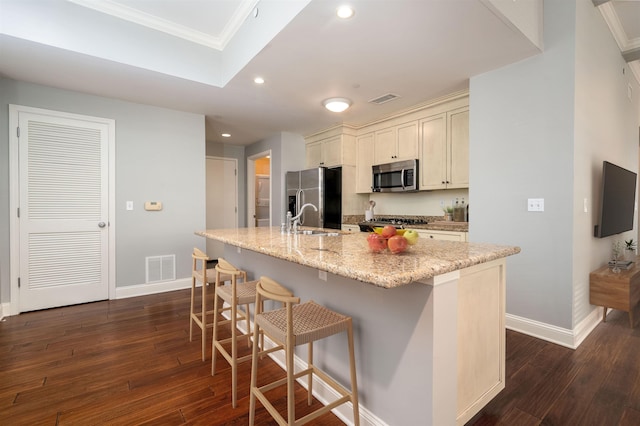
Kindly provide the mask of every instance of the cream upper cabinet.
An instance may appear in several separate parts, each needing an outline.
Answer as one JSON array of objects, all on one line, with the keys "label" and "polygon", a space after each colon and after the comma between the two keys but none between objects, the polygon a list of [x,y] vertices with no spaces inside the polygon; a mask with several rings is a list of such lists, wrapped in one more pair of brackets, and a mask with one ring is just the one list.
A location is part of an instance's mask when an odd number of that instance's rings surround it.
[{"label": "cream upper cabinet", "polygon": [[411,122],[376,131],[374,141],[374,164],[381,164],[410,159],[414,159],[418,158],[418,121]]},{"label": "cream upper cabinet", "polygon": [[322,166],[327,167],[331,167],[345,165],[355,165],[355,148],[354,137],[350,135],[339,135],[320,140],[306,143],[306,166],[310,168]]},{"label": "cream upper cabinet", "polygon": [[448,114],[449,160],[449,183],[446,188],[469,188],[469,109],[466,107],[449,112]]},{"label": "cream upper cabinet", "polygon": [[370,133],[360,136],[356,140],[356,193],[372,193],[372,166],[374,163],[374,133]]},{"label": "cream upper cabinet", "polygon": [[469,134],[468,130],[469,116],[468,106],[420,120],[420,149],[421,153],[420,174],[420,190],[469,188]]},{"label": "cream upper cabinet", "polygon": [[306,166],[310,168],[320,166],[324,162],[323,149],[323,144],[322,140],[317,142],[309,143],[306,144]]}]

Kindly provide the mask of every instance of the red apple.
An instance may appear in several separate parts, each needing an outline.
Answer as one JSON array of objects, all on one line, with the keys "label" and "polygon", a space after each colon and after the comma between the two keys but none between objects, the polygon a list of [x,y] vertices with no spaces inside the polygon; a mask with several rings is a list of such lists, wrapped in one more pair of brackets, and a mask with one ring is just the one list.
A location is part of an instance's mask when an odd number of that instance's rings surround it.
[{"label": "red apple", "polygon": [[399,235],[395,235],[388,239],[388,247],[390,251],[394,254],[403,253],[407,248],[408,244],[407,239],[403,236]]},{"label": "red apple", "polygon": [[387,225],[383,227],[381,234],[384,238],[389,238],[395,235],[396,235],[396,229],[394,226],[390,225]]},{"label": "red apple", "polygon": [[384,251],[387,247],[387,239],[376,233],[372,233],[367,237],[367,241],[371,250],[376,253]]}]

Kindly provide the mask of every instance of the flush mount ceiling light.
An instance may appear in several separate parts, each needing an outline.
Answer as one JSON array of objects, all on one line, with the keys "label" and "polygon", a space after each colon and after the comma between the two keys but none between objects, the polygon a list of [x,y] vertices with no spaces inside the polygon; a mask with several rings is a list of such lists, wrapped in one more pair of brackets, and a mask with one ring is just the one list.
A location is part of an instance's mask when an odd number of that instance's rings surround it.
[{"label": "flush mount ceiling light", "polygon": [[343,19],[347,19],[352,17],[355,13],[354,9],[350,6],[346,5],[341,5],[337,10],[337,16]]},{"label": "flush mount ceiling light", "polygon": [[351,106],[351,100],[344,98],[330,98],[323,101],[323,106],[330,111],[335,112],[342,112]]}]

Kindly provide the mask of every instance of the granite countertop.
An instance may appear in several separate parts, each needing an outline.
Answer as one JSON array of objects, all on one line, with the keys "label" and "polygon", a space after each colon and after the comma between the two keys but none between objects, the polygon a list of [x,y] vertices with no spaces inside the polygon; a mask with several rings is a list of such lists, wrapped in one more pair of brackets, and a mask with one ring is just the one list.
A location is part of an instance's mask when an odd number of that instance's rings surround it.
[{"label": "granite countertop", "polygon": [[[337,236],[295,235],[281,233],[279,227],[261,227],[257,228],[238,228],[197,231],[196,234],[232,245],[338,275],[385,288],[392,288],[431,278],[435,276],[520,253],[519,247],[477,243],[470,243],[421,239],[402,254],[394,255],[389,252],[379,253],[370,253],[366,239],[369,233],[341,233]],[[332,232],[337,230],[326,230]]]}]

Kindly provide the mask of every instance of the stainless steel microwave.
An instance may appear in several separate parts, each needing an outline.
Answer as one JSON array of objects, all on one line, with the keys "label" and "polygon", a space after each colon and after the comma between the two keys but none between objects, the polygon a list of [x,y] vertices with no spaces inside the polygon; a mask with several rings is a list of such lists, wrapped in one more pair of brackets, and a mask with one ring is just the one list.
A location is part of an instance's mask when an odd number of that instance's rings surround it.
[{"label": "stainless steel microwave", "polygon": [[372,166],[372,192],[397,192],[418,191],[418,160],[414,159]]}]

